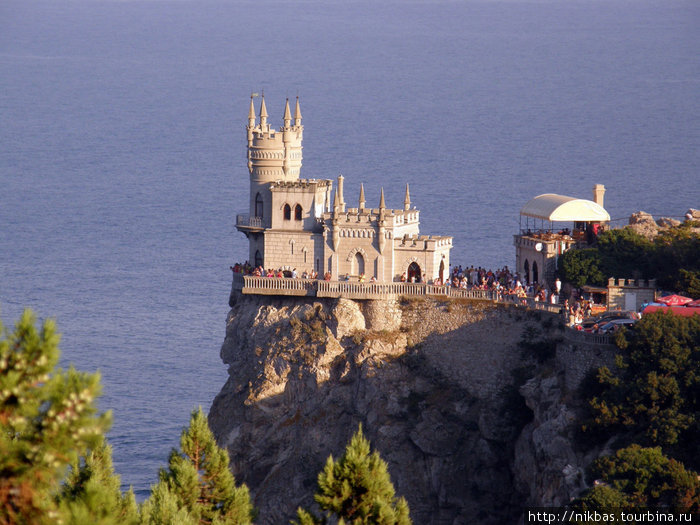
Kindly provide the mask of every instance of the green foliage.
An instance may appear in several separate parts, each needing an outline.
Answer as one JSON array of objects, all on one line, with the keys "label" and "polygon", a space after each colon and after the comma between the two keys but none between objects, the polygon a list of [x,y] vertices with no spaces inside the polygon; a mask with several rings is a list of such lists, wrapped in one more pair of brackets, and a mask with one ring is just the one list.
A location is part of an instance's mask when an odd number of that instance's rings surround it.
[{"label": "green foliage", "polygon": [[660,445],[667,452],[696,468],[700,465],[696,446],[700,433],[700,316],[684,317],[661,313],[655,313],[646,316],[635,325],[635,330],[626,332],[617,342],[623,352],[618,357],[618,368],[613,371],[604,366],[597,374],[601,389],[590,401],[593,414],[592,429],[596,431],[601,428],[624,433],[629,441],[653,446]]},{"label": "green foliage", "polygon": [[191,520],[195,523],[243,525],[252,523],[254,511],[246,485],[236,487],[234,478],[229,469],[229,460],[228,453],[217,446],[208,425],[206,417],[200,408],[192,413],[189,427],[183,430],[180,443],[182,451],[172,450],[169,460],[169,470],[160,472],[160,481],[153,489],[151,499],[143,505],[144,524],[162,525],[178,522],[185,524]]},{"label": "green foliage", "polygon": [[326,516],[320,518],[302,509],[298,510],[297,518],[300,525],[310,525],[332,523],[337,519],[338,525],[407,525],[411,523],[408,506],[404,498],[397,498],[386,465],[377,452],[370,453],[370,443],[363,435],[361,425],[340,459],[336,461],[330,456],[323,470],[318,477],[318,489],[314,499]]},{"label": "green foliage", "polygon": [[608,277],[635,278],[657,278],[659,287],[673,290],[694,297],[700,297],[700,235],[694,232],[689,221],[679,226],[662,231],[652,242],[629,228],[615,229],[601,233],[594,248],[567,251],[559,259],[558,269],[562,279],[579,288],[586,284],[604,286]]},{"label": "green foliage", "polygon": [[98,415],[95,401],[100,392],[99,378],[97,374],[81,373],[71,368],[67,371],[55,370],[59,355],[58,345],[59,339],[53,321],[46,321],[39,332],[35,327],[35,316],[28,310],[23,313],[12,334],[1,326],[2,335],[0,341],[0,523],[50,523],[59,520],[59,506],[57,502],[61,482],[70,464],[77,464],[79,456],[87,454],[88,449],[98,447],[102,436],[109,424],[109,414]]},{"label": "green foliage", "polygon": [[144,502],[141,508],[141,523],[144,525],[198,525],[199,521],[192,517],[186,508],[181,507],[177,497],[168,487],[166,483],[159,483],[152,488],[150,498]]},{"label": "green foliage", "polygon": [[644,278],[654,277],[653,273],[654,268],[650,257],[653,253],[653,244],[647,239],[629,228],[623,228],[606,231],[600,234],[597,240],[597,248],[601,261],[601,268],[607,277]]},{"label": "green foliage", "polygon": [[599,485],[590,490],[581,500],[583,508],[600,510],[630,507],[665,507],[677,512],[700,512],[700,482],[696,473],[685,469],[682,463],[665,456],[659,447],[647,448],[634,444],[616,452],[614,456],[607,456],[597,459],[594,465],[594,474],[606,484]]},{"label": "green foliage", "polygon": [[91,450],[85,457],[74,463],[63,485],[59,500],[62,515],[66,517],[68,523],[77,524],[130,525],[139,523],[139,516],[134,494],[131,490],[124,496],[120,490],[120,478],[114,473],[112,464],[111,449],[104,440],[100,444]]},{"label": "green foliage", "polygon": [[570,283],[578,289],[587,284],[598,286],[603,286],[606,282],[606,277],[601,269],[602,265],[602,259],[597,249],[593,248],[586,249],[575,249],[566,251],[558,260],[558,270],[562,280]]},{"label": "green foliage", "polygon": [[700,236],[692,231],[691,224],[687,222],[678,227],[667,230],[658,235],[654,243],[656,249],[655,254],[655,261],[657,276],[661,287],[678,291],[693,297],[700,297],[700,241]]}]

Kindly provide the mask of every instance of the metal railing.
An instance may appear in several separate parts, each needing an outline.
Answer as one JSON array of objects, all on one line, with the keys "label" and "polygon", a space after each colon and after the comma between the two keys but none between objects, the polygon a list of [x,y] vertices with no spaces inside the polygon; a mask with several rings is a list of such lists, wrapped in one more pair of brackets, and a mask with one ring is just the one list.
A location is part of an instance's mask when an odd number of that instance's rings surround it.
[{"label": "metal railing", "polygon": [[614,336],[606,334],[599,334],[580,331],[573,329],[567,329],[565,332],[565,338],[571,342],[586,343],[591,343],[601,345],[614,345]]},{"label": "metal railing", "polygon": [[236,217],[236,226],[249,227],[262,228],[263,226],[261,217],[252,217],[248,214],[238,214]]}]

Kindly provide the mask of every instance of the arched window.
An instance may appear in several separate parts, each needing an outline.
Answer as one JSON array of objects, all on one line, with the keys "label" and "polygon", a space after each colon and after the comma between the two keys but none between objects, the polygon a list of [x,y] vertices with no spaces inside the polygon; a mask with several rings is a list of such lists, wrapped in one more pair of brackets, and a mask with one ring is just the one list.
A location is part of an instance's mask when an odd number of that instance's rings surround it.
[{"label": "arched window", "polygon": [[257,192],[255,199],[255,217],[262,218],[263,216],[263,201],[262,197],[259,192],[258,194]]},{"label": "arched window", "polygon": [[364,274],[365,272],[365,263],[364,258],[360,252],[357,252],[354,257],[355,264],[354,273],[357,275]]},{"label": "arched window", "polygon": [[440,281],[444,283],[444,273],[445,267],[444,260],[441,260],[439,268],[439,277]]},{"label": "arched window", "polygon": [[536,262],[533,262],[532,268],[533,278],[533,283],[537,284],[539,281],[538,271],[538,267]]},{"label": "arched window", "polygon": [[421,268],[416,262],[412,262],[409,266],[407,272],[408,282],[417,282],[415,283],[421,282]]},{"label": "arched window", "polygon": [[283,210],[283,219],[286,220],[291,220],[291,208],[289,204],[285,204]]},{"label": "arched window", "polygon": [[524,265],[524,282],[529,285],[530,279],[530,268],[528,260],[526,258]]},{"label": "arched window", "polygon": [[255,257],[255,267],[257,267],[262,266],[262,262],[263,263],[261,254],[259,250],[256,250]]},{"label": "arched window", "polygon": [[301,205],[297,204],[295,207],[294,214],[296,222],[297,221],[301,221],[302,219],[302,209]]}]

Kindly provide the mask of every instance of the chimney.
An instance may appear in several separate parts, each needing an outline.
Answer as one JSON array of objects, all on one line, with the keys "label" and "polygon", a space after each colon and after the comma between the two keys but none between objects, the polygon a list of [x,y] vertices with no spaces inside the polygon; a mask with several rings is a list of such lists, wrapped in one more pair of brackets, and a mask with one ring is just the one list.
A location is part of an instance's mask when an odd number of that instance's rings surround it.
[{"label": "chimney", "polygon": [[595,184],[593,190],[593,201],[597,204],[604,208],[604,200],[605,188],[603,184]]}]

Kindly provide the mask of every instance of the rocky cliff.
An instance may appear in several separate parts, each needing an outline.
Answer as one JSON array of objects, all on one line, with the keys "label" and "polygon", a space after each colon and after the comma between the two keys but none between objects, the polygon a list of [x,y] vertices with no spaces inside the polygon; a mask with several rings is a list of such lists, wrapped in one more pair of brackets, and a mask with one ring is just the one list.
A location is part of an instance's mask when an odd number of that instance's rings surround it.
[{"label": "rocky cliff", "polygon": [[259,512],[258,524],[287,524],[298,506],[312,506],[316,477],[329,455],[339,456],[360,422],[372,444],[387,462],[398,494],[407,497],[415,524],[517,523],[524,505],[554,505],[565,503],[586,485],[582,470],[595,454],[582,455],[572,445],[577,422],[576,384],[589,368],[610,356],[560,343],[555,352],[554,340],[562,337],[557,318],[477,301],[370,301],[242,296],[234,294],[221,356],[229,366],[229,379],[212,405],[208,420],[220,444],[228,449],[234,474],[251,488]]}]

